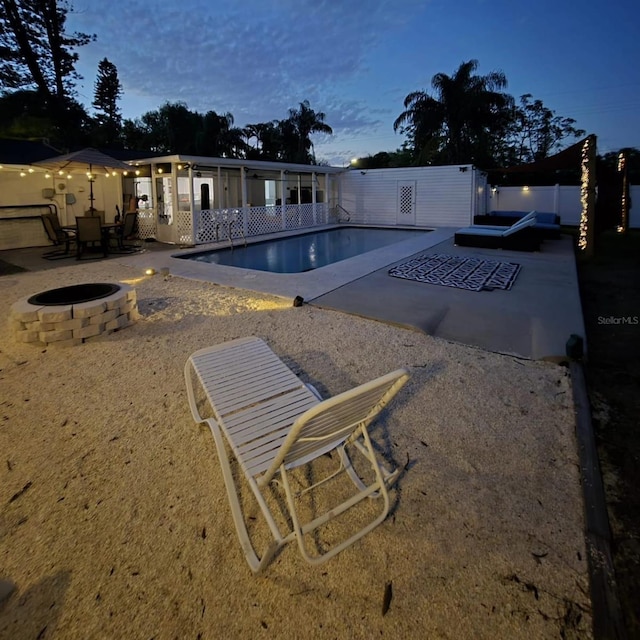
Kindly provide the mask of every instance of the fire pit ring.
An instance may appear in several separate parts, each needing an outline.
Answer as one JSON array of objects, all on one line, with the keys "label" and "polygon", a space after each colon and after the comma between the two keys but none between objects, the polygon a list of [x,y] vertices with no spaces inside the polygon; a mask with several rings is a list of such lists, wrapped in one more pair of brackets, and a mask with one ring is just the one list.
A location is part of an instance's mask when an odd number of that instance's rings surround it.
[{"label": "fire pit ring", "polygon": [[121,286],[119,284],[107,283],[86,283],[43,291],[28,298],[28,303],[37,306],[54,306],[83,303],[110,296],[120,290]]},{"label": "fire pit ring", "polygon": [[131,285],[120,283],[83,283],[40,292],[18,301],[11,306],[10,324],[16,340],[40,346],[73,346],[102,337],[132,324],[140,318],[137,307],[136,291]]}]

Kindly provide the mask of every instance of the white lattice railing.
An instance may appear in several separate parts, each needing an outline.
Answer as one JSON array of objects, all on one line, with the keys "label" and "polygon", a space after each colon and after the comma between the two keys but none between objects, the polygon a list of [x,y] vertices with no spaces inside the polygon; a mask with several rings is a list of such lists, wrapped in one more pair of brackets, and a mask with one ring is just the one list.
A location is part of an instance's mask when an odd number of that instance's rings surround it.
[{"label": "white lattice railing", "polygon": [[193,220],[190,211],[178,211],[171,223],[159,228],[155,209],[139,209],[138,214],[138,232],[141,240],[152,238],[184,245],[213,243],[218,241],[231,240],[295,229],[303,229],[326,224],[330,221],[329,208],[326,203],[313,204],[265,206],[219,209],[209,209],[195,212]]},{"label": "white lattice railing", "polygon": [[137,218],[138,226],[138,235],[140,239],[156,238],[157,234],[157,228],[156,213],[155,209],[152,209],[139,209]]},{"label": "white lattice railing", "polygon": [[241,208],[217,209],[209,209],[195,212],[194,219],[195,226],[193,235],[195,244],[201,244],[215,242],[220,240],[241,238],[255,236],[293,229],[308,228],[328,223],[328,207],[326,203],[317,203],[314,210],[314,204],[262,206]]}]

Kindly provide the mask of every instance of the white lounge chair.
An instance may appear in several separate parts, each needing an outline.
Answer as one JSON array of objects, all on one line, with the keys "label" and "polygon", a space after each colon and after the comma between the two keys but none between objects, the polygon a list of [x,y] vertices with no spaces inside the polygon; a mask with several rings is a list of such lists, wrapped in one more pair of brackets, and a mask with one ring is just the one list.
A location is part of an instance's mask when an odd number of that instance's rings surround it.
[{"label": "white lounge chair", "polygon": [[[255,574],[263,569],[281,547],[295,539],[304,558],[313,565],[324,562],[359,539],[383,521],[389,512],[388,486],[397,478],[398,470],[391,472],[377,459],[367,428],[378,414],[410,377],[406,369],[400,369],[324,401],[310,385],[305,385],[260,338],[248,337],[199,350],[190,356],[185,365],[185,380],[190,408],[197,423],[207,423],[214,437],[235,525],[247,561]],[[382,511],[374,520],[325,552],[310,555],[304,537],[367,498],[382,497]],[[348,500],[301,524],[296,499],[337,475],[345,470],[358,490]],[[260,557],[256,554],[248,533],[227,451],[227,445],[236,459],[263,513],[273,538]],[[288,472],[297,467],[309,464],[333,450],[337,451],[340,466],[335,472],[297,493],[292,490]],[[283,486],[290,520],[288,532],[282,533],[267,502],[267,493],[276,484]],[[366,485],[353,466],[346,448],[362,454],[375,479]],[[201,387],[213,411],[213,418],[201,417],[196,397]]]}]

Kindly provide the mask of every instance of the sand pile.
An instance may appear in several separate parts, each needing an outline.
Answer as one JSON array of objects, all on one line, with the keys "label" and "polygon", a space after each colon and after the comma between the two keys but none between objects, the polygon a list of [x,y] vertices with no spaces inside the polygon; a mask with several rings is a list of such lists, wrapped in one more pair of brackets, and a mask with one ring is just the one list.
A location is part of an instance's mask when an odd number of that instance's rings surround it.
[{"label": "sand pile", "polygon": [[[37,291],[83,282],[127,282],[136,288],[141,320],[133,326],[81,346],[63,349],[16,344],[3,323],[0,337],[0,578],[16,583],[16,592],[0,607],[0,638],[509,638],[586,638],[592,635],[581,496],[570,384],[566,370],[553,364],[522,361],[440,341],[418,333],[309,306],[294,308],[281,299],[178,278],[146,277],[113,261],[0,277],[0,313],[5,324],[11,303]],[[399,367],[408,367],[412,376],[372,434],[396,465],[406,467],[394,492],[393,514],[367,537],[318,569],[305,564],[294,545],[285,549],[263,575],[254,577],[246,564],[236,536],[210,431],[192,422],[182,376],[185,359],[198,348],[247,335],[261,336],[304,380],[312,382],[326,397]],[[392,597],[386,615],[382,615],[383,598],[390,582]]]}]

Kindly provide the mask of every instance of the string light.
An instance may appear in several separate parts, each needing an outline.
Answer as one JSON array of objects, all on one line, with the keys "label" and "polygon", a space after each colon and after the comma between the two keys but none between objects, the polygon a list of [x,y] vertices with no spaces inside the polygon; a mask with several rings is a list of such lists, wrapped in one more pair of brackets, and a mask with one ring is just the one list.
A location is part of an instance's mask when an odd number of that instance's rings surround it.
[{"label": "string light", "polygon": [[621,221],[617,228],[617,233],[625,233],[628,228],[628,213],[629,208],[628,187],[627,160],[626,153],[624,150],[619,153],[618,160],[618,172],[622,173],[622,184],[621,207]]},{"label": "string light", "polygon": [[581,207],[581,214],[579,230],[578,248],[587,255],[591,255],[592,249],[594,201],[595,189],[593,184],[595,180],[595,165],[596,139],[595,135],[589,135],[582,146],[581,155],[581,176],[582,174],[580,195]]}]

